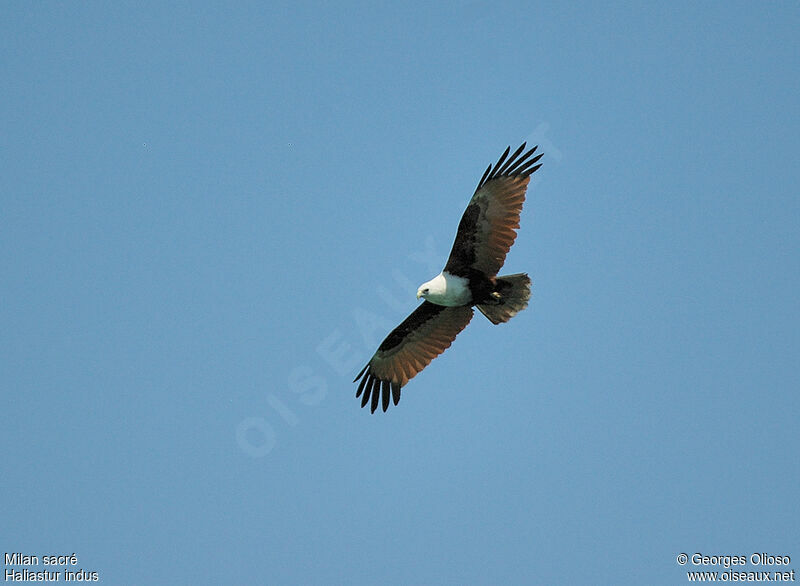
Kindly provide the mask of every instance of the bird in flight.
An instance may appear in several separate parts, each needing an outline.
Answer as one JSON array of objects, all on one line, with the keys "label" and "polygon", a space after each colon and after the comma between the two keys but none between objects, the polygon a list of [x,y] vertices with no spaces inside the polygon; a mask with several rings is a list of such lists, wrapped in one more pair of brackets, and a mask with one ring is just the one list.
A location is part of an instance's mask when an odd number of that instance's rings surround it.
[{"label": "bird in flight", "polygon": [[508,147],[497,162],[486,169],[460,221],[451,253],[441,273],[418,288],[417,298],[424,298],[423,303],[386,337],[370,360],[352,382],[360,381],[355,397],[361,397],[361,407],[369,405],[373,414],[380,404],[385,412],[391,401],[398,404],[403,386],[446,349],[471,320],[474,306],[494,324],[505,323],[529,304],[531,281],[526,273],[497,276],[515,239],[525,195],[531,174],[541,167],[538,163],[543,154],[534,155],[536,146],[523,153],[526,146],[524,142],[512,155]]}]

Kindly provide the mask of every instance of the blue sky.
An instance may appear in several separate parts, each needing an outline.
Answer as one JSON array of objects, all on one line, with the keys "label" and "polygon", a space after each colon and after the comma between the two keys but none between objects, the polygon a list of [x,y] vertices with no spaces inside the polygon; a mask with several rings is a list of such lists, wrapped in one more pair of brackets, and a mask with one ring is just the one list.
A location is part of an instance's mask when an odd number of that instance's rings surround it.
[{"label": "blue sky", "polygon": [[[2,444],[3,553],[72,554],[106,584],[182,583],[357,584],[680,584],[688,580],[677,554],[744,555],[763,551],[800,561],[798,432],[800,240],[798,74],[800,11],[795,3],[445,3],[380,6],[364,3],[7,3],[0,8],[0,217]],[[359,407],[352,379],[386,333],[416,306],[415,289],[445,262],[460,215],[486,165],[525,139],[546,153],[529,191],[521,229],[504,271],[527,271],[535,282],[533,303],[507,325],[493,326],[479,314],[448,350],[408,385],[399,406],[376,416]]]}]

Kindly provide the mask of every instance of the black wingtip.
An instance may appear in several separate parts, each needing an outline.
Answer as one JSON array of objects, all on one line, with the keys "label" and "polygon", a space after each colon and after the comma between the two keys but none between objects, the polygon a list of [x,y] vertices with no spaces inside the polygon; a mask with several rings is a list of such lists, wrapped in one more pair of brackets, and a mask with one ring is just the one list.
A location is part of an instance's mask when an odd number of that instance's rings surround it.
[{"label": "black wingtip", "polygon": [[390,380],[383,380],[375,376],[370,370],[368,365],[359,373],[354,382],[361,378],[357,388],[356,398],[361,398],[361,407],[370,406],[370,412],[374,413],[380,406],[385,413],[391,404],[398,405],[400,399],[402,386],[397,382]]},{"label": "black wingtip", "polygon": [[519,154],[524,150],[526,144],[524,141],[511,156],[502,167],[498,171],[495,175],[498,176],[505,174],[514,163]]},{"label": "black wingtip", "polygon": [[492,164],[489,164],[481,179],[478,184],[478,188],[479,188],[483,185],[490,173],[492,168]]},{"label": "black wingtip", "polygon": [[374,413],[378,405],[380,397],[380,389],[381,383],[380,379],[375,378],[371,390],[372,394],[370,408],[371,413]]},{"label": "black wingtip", "polygon": [[492,177],[497,175],[498,170],[503,163],[510,152],[510,147],[509,145],[503,153],[500,158],[495,165],[490,175]]},{"label": "black wingtip", "polygon": [[385,413],[389,407],[390,399],[390,381],[384,380],[382,383],[381,396],[382,394],[382,408]]},{"label": "black wingtip", "polygon": [[368,362],[365,366],[354,379],[353,381],[354,383],[360,379],[358,378],[361,378],[369,367],[370,365]]},{"label": "black wingtip", "polygon": [[489,166],[479,182],[476,191],[495,178],[503,176],[516,176],[527,177],[539,167],[531,168],[531,166],[542,157],[542,153],[532,159],[528,159],[537,149],[539,145],[535,145],[526,152],[520,155],[527,146],[527,142],[523,142],[509,158],[510,146],[506,149],[496,163]]},{"label": "black wingtip", "polygon": [[368,381],[368,384],[364,385],[363,394],[361,402],[361,408],[365,407],[368,402],[369,402],[371,389],[371,382],[368,377],[365,377],[364,381]]},{"label": "black wingtip", "polygon": [[367,376],[363,377],[357,389],[356,398],[359,398],[361,395],[369,378],[370,377]]},{"label": "black wingtip", "polygon": [[542,166],[541,164],[535,167],[532,166],[539,161],[543,157],[543,153],[540,154],[526,161],[520,166],[514,170],[514,173],[522,176],[526,177],[532,174],[537,169]]}]

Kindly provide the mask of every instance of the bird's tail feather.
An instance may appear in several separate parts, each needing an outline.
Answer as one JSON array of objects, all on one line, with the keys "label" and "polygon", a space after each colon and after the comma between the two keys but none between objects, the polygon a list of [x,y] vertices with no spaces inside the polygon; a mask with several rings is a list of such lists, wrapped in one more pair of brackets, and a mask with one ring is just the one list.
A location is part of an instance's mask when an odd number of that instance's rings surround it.
[{"label": "bird's tail feather", "polygon": [[496,277],[496,285],[494,297],[498,299],[496,303],[475,305],[493,324],[505,323],[520,311],[526,308],[531,296],[531,281],[527,274],[523,273],[508,275]]}]

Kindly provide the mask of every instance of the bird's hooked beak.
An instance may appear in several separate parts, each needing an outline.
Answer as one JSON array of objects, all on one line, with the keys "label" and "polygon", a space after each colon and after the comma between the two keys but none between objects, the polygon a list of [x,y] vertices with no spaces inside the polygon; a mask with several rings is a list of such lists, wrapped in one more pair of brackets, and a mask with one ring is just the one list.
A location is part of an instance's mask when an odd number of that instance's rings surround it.
[{"label": "bird's hooked beak", "polygon": [[416,298],[419,299],[423,296],[422,295],[421,291],[418,290],[417,295],[416,293]]}]

